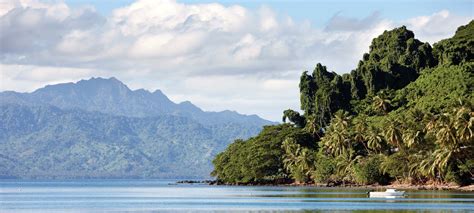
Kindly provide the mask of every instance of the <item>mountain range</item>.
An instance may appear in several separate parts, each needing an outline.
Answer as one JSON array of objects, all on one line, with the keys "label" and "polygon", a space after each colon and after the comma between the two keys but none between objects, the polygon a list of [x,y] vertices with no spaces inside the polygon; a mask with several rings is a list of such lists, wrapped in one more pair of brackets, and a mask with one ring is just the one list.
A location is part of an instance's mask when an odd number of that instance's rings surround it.
[{"label": "mountain range", "polygon": [[252,115],[243,115],[233,111],[207,112],[202,110],[188,101],[175,103],[159,90],[152,92],[142,89],[132,90],[115,78],[92,78],[72,83],[49,85],[30,93],[7,91],[0,93],[0,164],[0,177],[7,178],[197,178],[208,177],[212,167],[210,161],[231,142],[239,138],[246,139],[258,133],[264,125],[269,125],[274,123]]}]

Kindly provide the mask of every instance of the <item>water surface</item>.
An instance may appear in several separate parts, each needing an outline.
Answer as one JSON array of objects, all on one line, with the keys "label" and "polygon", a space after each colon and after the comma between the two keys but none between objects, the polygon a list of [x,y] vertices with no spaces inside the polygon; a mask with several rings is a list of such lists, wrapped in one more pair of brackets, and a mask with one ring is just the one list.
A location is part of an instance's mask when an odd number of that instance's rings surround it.
[{"label": "water surface", "polygon": [[404,212],[443,212],[447,211],[468,212],[474,212],[474,192],[408,190],[405,198],[388,199],[367,197],[367,190],[361,189],[306,187],[233,186],[211,186],[200,184],[177,184],[172,180],[81,180],[59,181],[40,181],[0,180],[0,212],[178,212],[222,212],[226,211],[241,212],[281,212],[346,211],[373,212],[383,211]]}]

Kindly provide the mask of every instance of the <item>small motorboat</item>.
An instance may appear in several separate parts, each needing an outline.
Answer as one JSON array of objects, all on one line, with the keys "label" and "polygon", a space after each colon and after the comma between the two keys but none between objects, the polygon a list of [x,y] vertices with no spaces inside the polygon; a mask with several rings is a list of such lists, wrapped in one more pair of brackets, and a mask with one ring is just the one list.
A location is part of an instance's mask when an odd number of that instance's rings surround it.
[{"label": "small motorboat", "polygon": [[369,197],[372,198],[400,198],[405,196],[405,191],[396,191],[396,189],[386,189],[386,191],[384,192],[369,192]]}]

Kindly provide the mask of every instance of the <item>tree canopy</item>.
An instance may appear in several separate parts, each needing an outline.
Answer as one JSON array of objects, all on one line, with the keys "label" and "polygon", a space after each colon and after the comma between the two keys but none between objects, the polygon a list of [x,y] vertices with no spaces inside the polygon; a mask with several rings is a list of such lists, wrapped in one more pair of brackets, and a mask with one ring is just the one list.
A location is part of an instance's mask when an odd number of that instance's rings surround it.
[{"label": "tree canopy", "polygon": [[446,183],[471,184],[474,179],[474,52],[474,20],[467,25],[459,27],[454,36],[432,45],[417,40],[413,32],[403,26],[383,33],[372,41],[369,53],[364,54],[356,69],[347,74],[342,75],[329,71],[327,67],[318,63],[312,73],[304,71],[300,79],[300,100],[302,113],[289,109],[284,112],[283,121],[288,120],[292,123],[266,127],[259,136],[245,141],[239,140],[230,146],[214,160],[215,169],[213,174],[219,180],[225,183],[262,183],[287,181],[324,183],[383,184],[392,181],[407,183]]}]

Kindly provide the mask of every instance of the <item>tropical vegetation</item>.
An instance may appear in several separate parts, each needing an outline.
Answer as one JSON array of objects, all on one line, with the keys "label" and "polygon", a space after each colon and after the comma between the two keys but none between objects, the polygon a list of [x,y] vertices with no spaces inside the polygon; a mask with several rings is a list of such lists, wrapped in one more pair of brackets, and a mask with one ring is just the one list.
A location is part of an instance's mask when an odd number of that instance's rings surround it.
[{"label": "tropical vegetation", "polygon": [[237,140],[215,158],[213,175],[222,183],[233,184],[288,183],[347,184],[386,184],[391,182],[412,184],[443,183],[472,184],[474,175],[474,22],[472,20],[468,25],[459,27],[454,36],[436,43],[432,46],[415,38],[414,33],[404,27],[386,31],[372,41],[369,53],[364,54],[357,67],[349,73],[341,75],[330,71],[319,62],[312,73],[304,71],[299,82],[301,112],[289,109],[283,112],[283,124],[265,127],[258,136],[245,140]]}]

